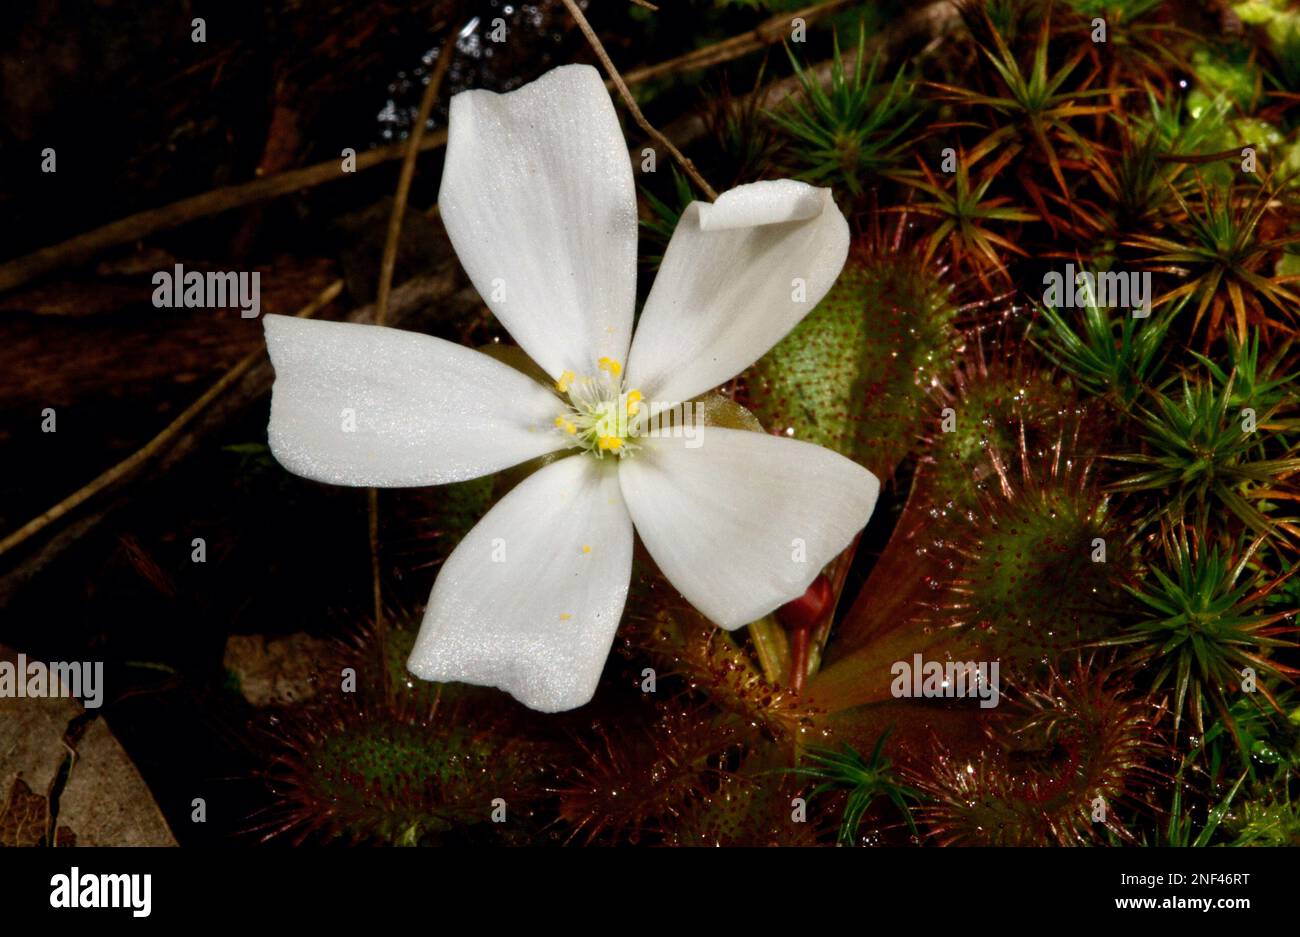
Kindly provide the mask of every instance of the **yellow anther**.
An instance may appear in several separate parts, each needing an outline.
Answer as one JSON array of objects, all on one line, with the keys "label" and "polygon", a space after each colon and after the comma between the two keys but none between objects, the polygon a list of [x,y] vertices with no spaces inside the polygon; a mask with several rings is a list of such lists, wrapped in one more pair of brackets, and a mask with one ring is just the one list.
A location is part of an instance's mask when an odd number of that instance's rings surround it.
[{"label": "yellow anther", "polygon": [[621,374],[622,366],[617,360],[607,357],[601,357],[598,361],[598,366],[600,370],[605,371],[617,378]]},{"label": "yellow anther", "polygon": [[598,445],[600,449],[610,451],[616,451],[622,448],[624,442],[622,438],[615,436],[601,436],[598,440]]},{"label": "yellow anther", "polygon": [[642,393],[638,390],[630,390],[626,396],[626,406],[628,415],[636,415],[639,410],[639,404],[643,399]]},{"label": "yellow anther", "polygon": [[571,620],[573,616],[569,613],[561,613],[559,617],[561,621],[566,621]]},{"label": "yellow anther", "polygon": [[584,545],[582,549],[583,554],[591,554],[591,547],[588,545]]},{"label": "yellow anther", "polygon": [[555,384],[556,391],[560,393],[567,393],[572,382],[575,378],[575,373],[571,370],[565,370]]},{"label": "yellow anther", "polygon": [[562,416],[557,416],[555,420],[555,426],[560,429],[564,430],[567,434],[574,435],[577,431],[576,425]]}]

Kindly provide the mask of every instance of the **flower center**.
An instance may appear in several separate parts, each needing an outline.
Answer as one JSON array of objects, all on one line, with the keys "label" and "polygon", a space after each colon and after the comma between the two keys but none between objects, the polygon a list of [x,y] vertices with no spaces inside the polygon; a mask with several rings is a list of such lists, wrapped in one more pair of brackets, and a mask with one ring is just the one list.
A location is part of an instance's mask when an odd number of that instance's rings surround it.
[{"label": "flower center", "polygon": [[608,454],[625,457],[640,448],[634,440],[643,397],[639,390],[623,390],[621,363],[611,358],[600,358],[598,364],[600,374],[593,376],[577,376],[571,371],[565,371],[555,385],[556,391],[568,398],[567,411],[554,419],[556,429],[570,438],[571,444],[602,460]]}]

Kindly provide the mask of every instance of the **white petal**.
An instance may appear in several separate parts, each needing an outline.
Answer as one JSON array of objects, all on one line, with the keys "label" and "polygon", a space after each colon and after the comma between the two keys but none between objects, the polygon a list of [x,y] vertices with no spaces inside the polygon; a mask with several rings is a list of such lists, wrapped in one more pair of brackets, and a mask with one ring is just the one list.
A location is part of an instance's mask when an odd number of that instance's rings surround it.
[{"label": "white petal", "polygon": [[879,481],[870,471],[831,451],[805,442],[760,433],[704,426],[698,448],[687,448],[680,439],[643,439],[642,451],[622,462],[619,474],[624,497],[640,538],[667,578],[703,614],[726,629],[734,629],[758,619],[803,593],[827,562],[844,549],[869,520],[877,500]]},{"label": "white petal", "polygon": [[637,216],[631,163],[612,102],[597,71],[589,65],[560,66],[520,89],[502,95],[476,89],[452,97],[448,144],[439,199],[440,212],[457,255],[481,296],[520,346],[555,379],[567,370],[594,375],[600,356],[626,362],[635,301]]},{"label": "white petal", "polygon": [[482,476],[566,446],[552,422],[562,409],[559,399],[543,386],[514,369],[472,349],[423,334],[375,326],[268,315],[264,319],[267,345],[275,372],[268,434],[272,453],[287,470],[311,479],[339,485],[390,487],[439,484]]},{"label": "white petal", "polygon": [[721,195],[713,205],[696,202],[687,208],[676,228],[638,324],[626,368],[628,386],[640,389],[649,401],[672,403],[687,400],[727,381],[762,356],[812,309],[835,281],[848,254],[849,228],[827,189],[817,189],[791,179],[744,184]]},{"label": "white petal", "polygon": [[447,560],[436,581],[407,669],[425,680],[458,681],[500,688],[533,709],[549,712],[567,710],[588,702],[594,693],[624,607],[630,579],[632,551],[632,525],[618,487],[616,462],[577,455],[545,466],[512,489],[468,534]]},{"label": "white petal", "polygon": [[739,186],[722,194],[715,203],[699,203],[699,226],[702,231],[734,230],[758,226],[815,219],[822,214],[830,197],[830,190],[816,188],[795,180],[773,180]]}]

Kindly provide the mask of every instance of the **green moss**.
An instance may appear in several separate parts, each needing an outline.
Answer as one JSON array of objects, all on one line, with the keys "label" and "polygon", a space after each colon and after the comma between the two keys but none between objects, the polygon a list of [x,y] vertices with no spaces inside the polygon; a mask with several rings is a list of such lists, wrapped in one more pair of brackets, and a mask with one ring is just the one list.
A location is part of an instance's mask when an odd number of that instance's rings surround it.
[{"label": "green moss", "polygon": [[1300,846],[1300,803],[1285,801],[1248,802],[1242,806],[1238,837],[1230,844],[1236,846],[1293,847]]},{"label": "green moss", "polygon": [[1188,100],[1188,111],[1194,119],[1211,105],[1216,94],[1223,93],[1244,112],[1249,113],[1256,103],[1256,92],[1260,79],[1258,67],[1251,61],[1250,50],[1246,47],[1217,46],[1212,48],[1199,48],[1192,54],[1191,67],[1198,86],[1192,90]]}]

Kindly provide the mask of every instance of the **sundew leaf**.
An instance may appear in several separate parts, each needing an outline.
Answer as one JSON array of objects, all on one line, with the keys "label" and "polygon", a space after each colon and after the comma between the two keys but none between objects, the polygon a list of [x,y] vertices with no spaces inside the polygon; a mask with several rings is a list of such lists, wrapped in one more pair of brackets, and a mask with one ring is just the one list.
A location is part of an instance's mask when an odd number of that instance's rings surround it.
[{"label": "sundew leaf", "polygon": [[940,380],[949,368],[959,341],[952,327],[956,310],[939,278],[914,255],[880,256],[855,254],[828,295],[791,333],[748,371],[748,402],[767,430],[825,446],[864,465],[881,477],[888,477],[912,447],[931,408],[925,402],[933,382]]}]

